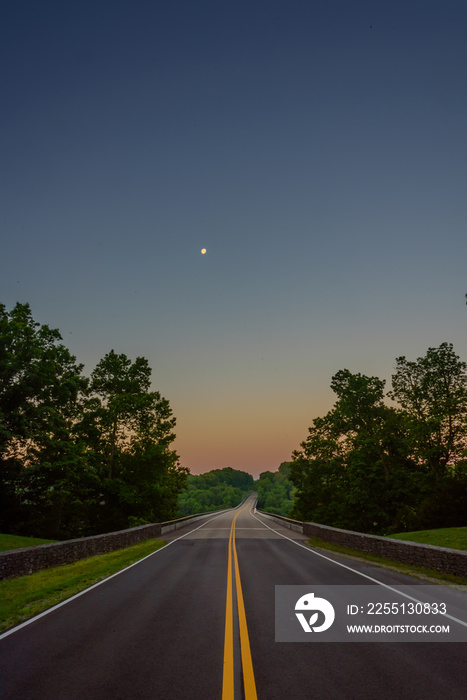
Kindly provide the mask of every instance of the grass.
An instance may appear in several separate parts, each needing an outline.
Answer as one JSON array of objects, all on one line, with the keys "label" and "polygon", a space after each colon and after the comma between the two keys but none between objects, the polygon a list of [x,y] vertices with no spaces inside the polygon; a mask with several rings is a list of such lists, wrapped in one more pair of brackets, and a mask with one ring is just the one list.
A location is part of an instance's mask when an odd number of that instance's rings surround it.
[{"label": "grass", "polygon": [[441,583],[446,582],[462,586],[467,585],[467,579],[449,574],[444,574],[440,572],[429,569],[404,564],[400,562],[344,547],[334,544],[329,543],[317,538],[310,538],[306,542],[309,546],[327,550],[349,557],[360,560],[371,562],[384,567],[399,571],[402,573],[420,578],[429,579]]},{"label": "grass", "polygon": [[153,540],[145,541],[131,547],[86,559],[67,565],[43,570],[30,575],[6,580],[0,582],[0,633],[53,606],[65,599],[100,581],[162,547],[166,544],[163,540]]},{"label": "grass", "polygon": [[0,534],[0,551],[4,551],[33,546],[55,542],[55,540],[51,540],[29,537],[5,534]]},{"label": "grass", "polygon": [[467,527],[456,527],[454,528],[444,528],[411,532],[406,532],[394,534],[389,536],[392,538],[445,547],[464,550],[467,550]]}]

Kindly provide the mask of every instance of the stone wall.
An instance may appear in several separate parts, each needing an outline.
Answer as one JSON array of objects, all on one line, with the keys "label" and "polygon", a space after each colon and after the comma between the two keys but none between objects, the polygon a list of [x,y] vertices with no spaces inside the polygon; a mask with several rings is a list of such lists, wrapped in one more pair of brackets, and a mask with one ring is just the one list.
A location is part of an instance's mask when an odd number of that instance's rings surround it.
[{"label": "stone wall", "polygon": [[83,558],[106,553],[136,544],[147,539],[160,537],[161,531],[161,524],[154,524],[131,528],[126,530],[89,537],[19,549],[4,552],[0,552],[0,579],[26,575],[47,568],[75,562]]},{"label": "stone wall", "polygon": [[355,532],[314,523],[303,522],[261,512],[262,514],[291,529],[298,530],[310,538],[317,538],[327,542],[389,559],[413,566],[421,567],[456,576],[467,578],[467,551],[434,546]]},{"label": "stone wall", "polygon": [[110,552],[130,546],[148,539],[160,538],[162,534],[175,530],[199,519],[218,514],[225,511],[215,511],[210,513],[200,514],[162,523],[145,525],[105,534],[24,548],[0,552],[0,580],[30,574],[43,569],[73,563],[81,559]]}]

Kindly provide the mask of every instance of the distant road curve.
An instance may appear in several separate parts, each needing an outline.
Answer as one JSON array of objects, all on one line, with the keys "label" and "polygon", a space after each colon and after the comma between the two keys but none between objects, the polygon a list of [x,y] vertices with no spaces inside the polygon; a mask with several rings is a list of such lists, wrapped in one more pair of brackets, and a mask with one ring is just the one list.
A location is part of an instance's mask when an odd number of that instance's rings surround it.
[{"label": "distant road curve", "polygon": [[[5,700],[131,700],[135,699],[196,700],[239,698],[267,700],[415,700],[466,700],[467,644],[455,643],[334,643],[277,643],[274,639],[275,585],[355,585],[365,583],[366,576],[391,586],[413,584],[415,579],[365,563],[355,562],[330,554],[322,557],[302,544],[305,537],[253,512],[254,498],[250,498],[241,506],[166,535],[168,545],[142,561],[26,625],[0,636],[0,699]],[[443,593],[459,602],[459,593],[443,586]]]}]

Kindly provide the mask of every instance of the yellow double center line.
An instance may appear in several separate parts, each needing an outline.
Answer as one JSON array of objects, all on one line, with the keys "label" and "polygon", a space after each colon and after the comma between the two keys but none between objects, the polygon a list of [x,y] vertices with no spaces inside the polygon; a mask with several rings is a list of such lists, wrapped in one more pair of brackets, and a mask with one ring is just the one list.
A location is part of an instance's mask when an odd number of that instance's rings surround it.
[{"label": "yellow double center line", "polygon": [[245,700],[257,700],[257,696],[249,641],[246,617],[235,540],[236,520],[241,510],[235,516],[232,522],[229,540],[228,563],[226,609],[224,655],[223,687],[222,700],[234,700],[234,680],[233,605],[232,556],[233,555],[240,638],[240,644]]}]

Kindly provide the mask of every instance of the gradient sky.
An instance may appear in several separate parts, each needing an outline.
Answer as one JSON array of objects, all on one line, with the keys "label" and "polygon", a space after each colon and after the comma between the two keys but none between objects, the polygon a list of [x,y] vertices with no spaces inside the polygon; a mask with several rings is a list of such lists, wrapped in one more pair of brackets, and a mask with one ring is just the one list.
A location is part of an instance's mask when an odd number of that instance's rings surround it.
[{"label": "gradient sky", "polygon": [[170,402],[177,420],[175,449],[193,474],[230,465],[256,475],[266,469],[274,470],[298,448],[314,418],[332,409],[331,376],[341,368],[389,380],[398,355],[415,359],[446,340],[467,361],[467,195],[467,5],[464,0],[352,0],[151,0],[7,1],[2,4],[0,24],[1,87],[0,301],[11,309],[17,301],[30,303],[35,320],[60,329],[65,343],[89,373],[109,350],[147,358],[153,370],[153,384]]}]

